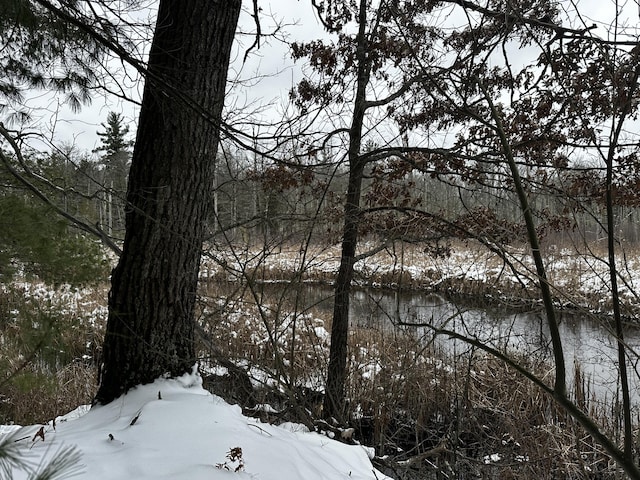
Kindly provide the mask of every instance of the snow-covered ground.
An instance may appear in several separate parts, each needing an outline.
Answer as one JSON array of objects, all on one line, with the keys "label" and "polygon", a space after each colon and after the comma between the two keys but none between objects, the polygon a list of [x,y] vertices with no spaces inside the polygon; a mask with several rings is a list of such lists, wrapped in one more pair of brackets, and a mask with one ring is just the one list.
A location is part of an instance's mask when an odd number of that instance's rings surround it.
[{"label": "snow-covered ground", "polygon": [[[365,447],[345,444],[308,431],[301,425],[272,426],[242,415],[241,410],[204,390],[197,374],[174,380],[164,379],[135,389],[107,406],[82,407],[50,424],[21,427],[0,425],[0,450],[13,452],[14,457],[0,456],[0,479],[56,479],[79,478],[100,480],[113,479],[198,479],[247,478],[259,480],[278,479],[381,479],[386,477],[372,467],[369,456],[373,453]],[[531,285],[531,262],[526,253],[514,251],[511,259],[522,273],[516,274],[494,255],[483,250],[457,249],[449,257],[435,258],[417,251],[395,252],[395,257],[384,252],[357,262],[358,280],[365,283],[392,285],[395,279],[402,278],[416,288],[434,288],[443,283],[455,281],[491,285],[499,293],[507,285]],[[600,307],[598,311],[606,311],[610,291],[606,263],[594,256],[558,251],[547,254],[548,271],[559,301]],[[225,254],[223,263],[245,271],[270,271],[274,280],[287,278],[294,270],[303,271],[305,280],[331,281],[338,267],[339,253],[336,248],[315,252],[307,252],[303,263],[298,250],[263,256],[254,252],[246,252],[243,258],[253,258],[243,265],[243,259]],[[97,290],[53,289],[41,284],[26,282],[12,285],[31,301],[43,302],[98,328],[106,319],[106,285]],[[639,304],[634,283],[640,276],[640,261],[631,254],[621,266],[621,293],[628,306]],[[77,454],[77,460],[58,476],[36,476],[32,473],[41,470],[62,452]],[[229,276],[214,262],[204,260],[202,277]],[[259,270],[255,264],[260,261],[264,268]]]},{"label": "snow-covered ground", "polygon": [[[434,256],[416,247],[385,249],[371,256],[362,255],[377,247],[363,242],[358,253],[362,257],[355,265],[356,275],[353,281],[365,285],[410,288],[424,290],[444,290],[464,294],[473,293],[497,298],[534,300],[539,298],[534,262],[527,247],[511,247],[505,251],[506,261],[481,245],[461,244],[454,245],[447,256]],[[568,248],[547,248],[544,253],[546,273],[558,306],[584,307],[598,313],[608,313],[611,309],[611,286],[606,251],[602,245],[581,251]],[[239,250],[233,254],[228,250],[214,253],[215,261],[205,256],[202,271],[202,277],[232,277],[241,271],[249,275],[265,273],[275,279],[284,279],[292,272],[301,272],[303,280],[332,282],[339,267],[340,252],[338,247],[304,251],[297,249],[261,252],[257,249]],[[624,313],[630,315],[640,311],[640,296],[638,292],[638,280],[640,276],[640,254],[635,247],[624,247],[617,251],[618,287]],[[223,270],[220,265],[231,266],[233,270]]]},{"label": "snow-covered ground", "polygon": [[28,468],[7,467],[7,460],[0,455],[0,477],[15,480],[42,478],[31,476],[33,469],[40,471],[63,451],[74,453],[78,460],[57,476],[45,478],[63,480],[74,478],[92,480],[146,479],[189,480],[241,479],[266,480],[332,479],[379,480],[388,478],[373,468],[369,457],[373,451],[363,446],[345,444],[316,433],[309,433],[305,427],[297,424],[271,425],[243,416],[239,407],[230,405],[203,389],[201,379],[196,375],[186,375],[178,379],[160,379],[152,384],[138,387],[106,406],[82,407],[44,426],[36,425],[23,427],[7,426],[0,427],[0,444],[15,453],[20,461],[28,463]]}]

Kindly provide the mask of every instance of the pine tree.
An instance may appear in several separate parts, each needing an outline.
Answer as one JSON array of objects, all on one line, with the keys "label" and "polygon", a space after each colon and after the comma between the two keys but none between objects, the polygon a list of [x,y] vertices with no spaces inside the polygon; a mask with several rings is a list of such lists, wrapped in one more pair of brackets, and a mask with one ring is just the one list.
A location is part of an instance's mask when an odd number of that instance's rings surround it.
[{"label": "pine tree", "polygon": [[157,24],[149,56],[147,80],[145,86],[127,192],[126,234],[118,266],[113,271],[99,388],[95,401],[108,403],[138,384],[151,382],[165,374],[179,376],[191,370],[196,362],[194,339],[196,295],[201,249],[206,232],[206,222],[213,187],[214,161],[218,145],[228,66],[241,1],[186,0],[182,2],[162,0],[159,7]]},{"label": "pine tree", "polygon": [[[66,174],[59,178],[48,177],[25,166],[24,158],[32,152],[30,142],[23,142],[25,136],[19,125],[30,118],[31,108],[24,104],[24,93],[39,90],[53,92],[71,108],[77,110],[84,104],[90,103],[90,93],[99,83],[99,73],[104,63],[106,49],[101,38],[111,38],[116,27],[96,16],[94,11],[85,2],[69,1],[53,3],[44,0],[0,0],[0,85],[0,166],[9,178],[7,185],[14,185],[31,191],[34,196],[58,214],[85,231],[99,238],[114,251],[119,252],[119,247],[99,228],[95,228],[93,219],[87,221],[67,211],[67,195],[74,188],[66,182],[70,177]],[[94,195],[90,188],[81,188],[85,195]],[[31,124],[28,136],[38,129],[36,124]],[[57,201],[61,192],[63,197],[62,205]]]},{"label": "pine tree", "polygon": [[124,120],[121,114],[114,112],[110,112],[107,116],[107,122],[101,124],[104,130],[103,132],[96,132],[101,139],[102,145],[95,149],[96,152],[105,152],[105,156],[109,157],[122,152],[128,152],[133,143],[125,138],[129,133],[129,126],[124,124]]},{"label": "pine tree", "polygon": [[106,230],[110,236],[118,231],[122,231],[124,227],[124,221],[126,186],[131,155],[130,148],[134,143],[126,138],[129,132],[129,126],[124,124],[124,120],[121,114],[114,112],[109,112],[106,123],[101,124],[104,131],[97,131],[102,143],[94,152],[104,152],[101,162],[104,167],[104,188],[103,209],[101,217],[106,225]]},{"label": "pine tree", "polygon": [[53,90],[64,94],[66,102],[73,110],[78,110],[82,104],[90,103],[90,89],[97,79],[95,67],[101,60],[103,50],[83,31],[74,27],[37,3],[30,0],[0,0],[0,48],[2,52],[0,59],[0,112],[9,122],[29,116],[27,111],[19,107],[25,90],[36,88]]},{"label": "pine tree", "polygon": [[100,247],[93,238],[88,238],[68,228],[67,222],[46,206],[24,194],[12,193],[0,195],[0,282],[10,282],[15,272],[20,269],[27,276],[35,275],[46,283],[54,284],[69,283],[73,285],[82,285],[106,278],[108,273],[108,264]]}]

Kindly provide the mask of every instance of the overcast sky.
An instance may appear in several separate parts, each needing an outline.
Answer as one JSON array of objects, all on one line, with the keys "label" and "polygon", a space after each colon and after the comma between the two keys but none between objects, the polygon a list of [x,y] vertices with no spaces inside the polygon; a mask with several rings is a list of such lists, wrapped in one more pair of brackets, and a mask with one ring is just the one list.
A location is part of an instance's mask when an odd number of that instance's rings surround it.
[{"label": "overcast sky", "polygon": [[[91,105],[83,108],[81,112],[74,113],[60,103],[61,97],[50,93],[33,94],[28,103],[34,107],[32,128],[51,136],[55,143],[72,143],[82,150],[90,151],[98,146],[97,132],[110,111],[121,113],[130,124],[130,128],[133,137],[138,112],[135,105],[104,93],[97,92]],[[280,42],[263,40],[259,51],[250,56],[246,63],[242,63],[245,51],[253,41],[253,36],[240,34],[237,38],[235,51],[229,77],[251,78],[259,73],[265,76],[261,81],[234,91],[235,97],[228,102],[239,105],[276,102],[285,103],[289,89],[301,78],[300,67],[295,65],[289,56],[287,46]],[[259,0],[262,11],[261,23],[263,32],[269,32],[273,24],[272,17],[286,25],[283,30],[289,41],[309,40],[326,36],[317,19],[309,0]],[[627,14],[622,22],[635,30],[638,23],[638,0],[631,0],[619,5],[613,1],[577,0],[561,2],[563,8],[579,8],[584,14],[583,23],[599,23],[598,34],[606,37],[606,27],[612,25],[617,5],[625,8]],[[122,75],[124,68],[121,62],[113,60],[108,69],[120,77],[128,93],[139,99],[142,91],[142,82]],[[240,20],[240,31],[248,34],[256,29],[246,9],[251,8],[251,2],[245,0],[243,4],[244,10]],[[152,16],[152,12],[146,10],[141,15]]]},{"label": "overcast sky", "polygon": [[[32,109],[33,120],[30,124],[31,129],[41,132],[57,144],[73,144],[82,150],[91,151],[99,145],[99,138],[96,134],[110,111],[121,113],[129,123],[133,138],[138,112],[136,105],[103,92],[96,92],[90,105],[75,113],[62,103],[62,96],[46,92],[31,92],[26,103]],[[272,103],[285,99],[292,84],[301,78],[300,68],[294,64],[289,55],[287,46],[282,42],[271,40],[262,40],[260,48],[243,64],[244,53],[254,40],[249,34],[256,29],[247,11],[251,4],[244,0],[239,29],[242,33],[237,36],[236,46],[229,75],[230,80],[237,77],[245,79],[253,77],[259,72],[265,76],[260,82],[252,82],[248,88],[238,89],[233,93],[239,97],[231,100],[237,104]],[[260,1],[262,10],[261,25],[263,32],[271,32],[274,18],[287,26],[283,30],[289,41],[314,39],[323,35],[323,30],[308,0],[290,1]],[[142,90],[142,82],[126,74],[122,62],[111,60],[108,70],[119,77],[129,95],[139,100]]]}]

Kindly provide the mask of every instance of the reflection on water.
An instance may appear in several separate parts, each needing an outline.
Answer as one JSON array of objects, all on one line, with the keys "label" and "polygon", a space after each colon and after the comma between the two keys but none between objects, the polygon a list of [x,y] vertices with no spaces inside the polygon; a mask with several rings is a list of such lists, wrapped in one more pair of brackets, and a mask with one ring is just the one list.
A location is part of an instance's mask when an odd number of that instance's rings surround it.
[{"label": "reflection on water", "polygon": [[[353,326],[365,328],[392,328],[412,330],[424,336],[426,341],[433,341],[445,351],[460,353],[469,347],[463,342],[440,336],[434,338],[431,327],[444,328],[478,339],[500,349],[506,348],[540,360],[552,360],[551,341],[544,314],[540,312],[509,313],[493,308],[470,308],[454,304],[436,294],[400,293],[376,289],[358,289],[352,294],[350,306],[350,317]],[[569,385],[573,382],[574,362],[579,365],[583,374],[590,380],[591,388],[601,400],[618,398],[618,387],[617,352],[615,340],[606,321],[587,316],[566,313],[561,316],[560,331],[562,338]],[[302,302],[307,306],[313,305],[330,315],[333,306],[330,287],[305,286]],[[637,356],[632,353],[629,357],[629,369],[634,403],[640,404]],[[640,329],[631,329],[625,333],[625,342],[635,352],[640,352]]]}]

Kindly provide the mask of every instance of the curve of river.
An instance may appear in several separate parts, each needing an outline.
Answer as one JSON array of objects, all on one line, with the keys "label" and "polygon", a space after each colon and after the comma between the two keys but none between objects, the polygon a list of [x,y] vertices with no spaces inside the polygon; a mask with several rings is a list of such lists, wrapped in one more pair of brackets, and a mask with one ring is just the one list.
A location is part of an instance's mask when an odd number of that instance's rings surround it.
[{"label": "curve of river", "polygon": [[[535,355],[544,360],[552,360],[551,341],[544,314],[540,312],[510,313],[494,308],[465,307],[451,302],[439,295],[416,292],[397,292],[370,288],[366,289],[356,289],[351,298],[350,315],[353,327],[421,329],[419,333],[429,336],[430,328],[400,326],[404,323],[419,323],[456,331],[467,336],[475,337],[501,349],[506,347],[527,355]],[[562,338],[569,386],[573,383],[574,363],[578,363],[584,376],[590,383],[590,387],[601,402],[619,399],[619,389],[616,342],[606,321],[571,313],[562,313],[560,323],[560,331]],[[315,304],[330,315],[332,309],[331,288],[324,286],[308,286],[305,290],[305,305]],[[640,407],[640,392],[639,357],[632,353],[629,357],[628,368],[634,407]],[[447,352],[461,352],[467,347],[464,343],[439,335],[433,340]],[[633,352],[640,352],[640,329],[630,329],[625,334],[625,341]]]}]

